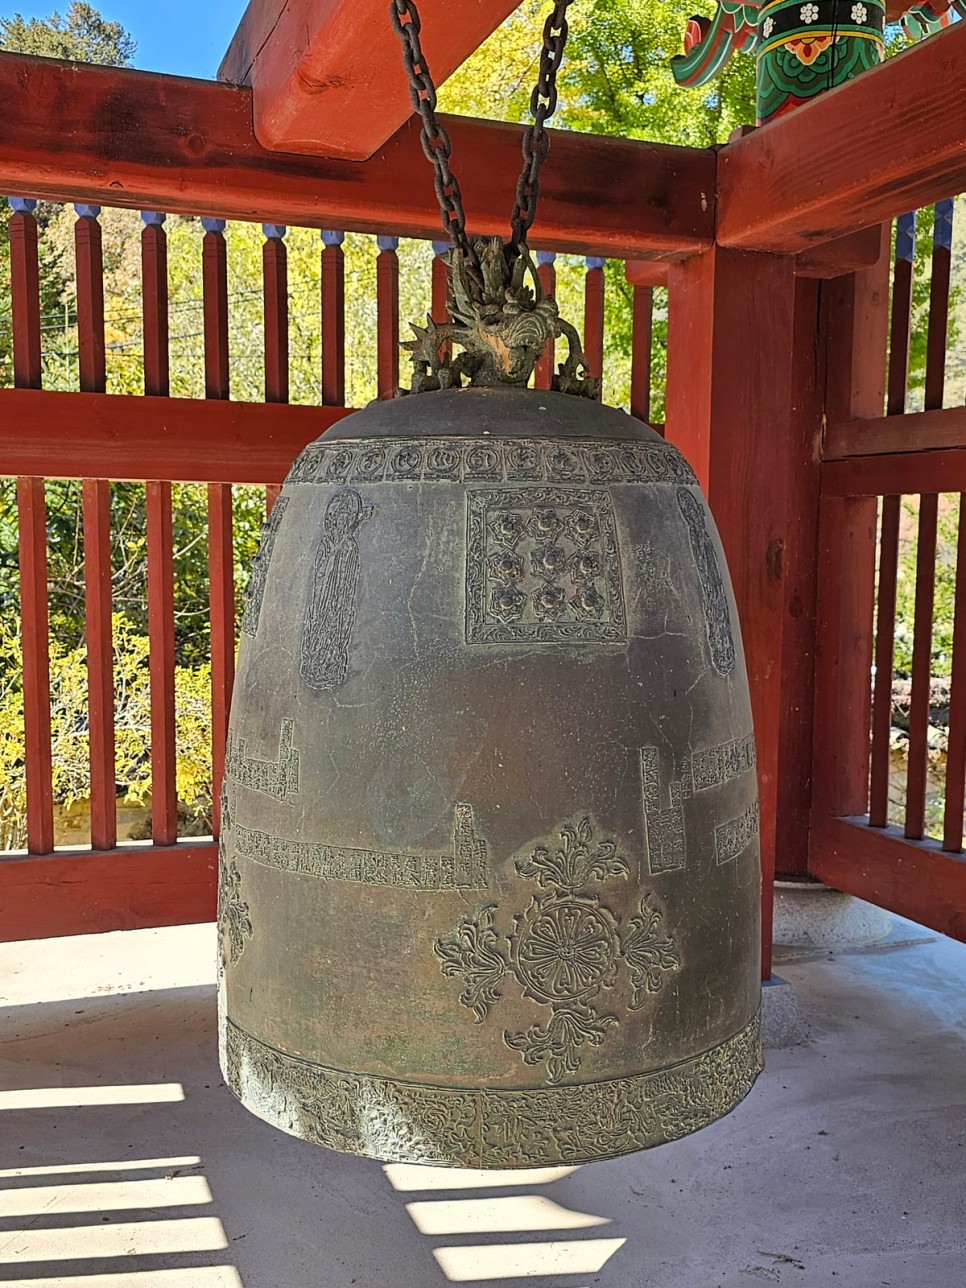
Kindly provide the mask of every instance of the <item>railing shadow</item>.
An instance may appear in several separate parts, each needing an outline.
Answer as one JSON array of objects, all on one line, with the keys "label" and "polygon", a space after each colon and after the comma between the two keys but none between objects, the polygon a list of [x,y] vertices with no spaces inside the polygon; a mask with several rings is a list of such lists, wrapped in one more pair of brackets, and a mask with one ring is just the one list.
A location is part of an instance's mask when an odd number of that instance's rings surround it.
[{"label": "railing shadow", "polygon": [[260,1288],[427,1288],[434,1284],[525,1284],[532,1288],[605,1284],[600,1274],[626,1241],[608,1205],[582,1203],[575,1167],[496,1173],[395,1165],[339,1155],[289,1138],[249,1114],[224,1087],[218,1070],[213,987],[205,985],[19,1004],[0,1012],[6,1043],[0,1065],[0,1132],[6,1144],[0,1163],[0,1284],[86,1288]]}]

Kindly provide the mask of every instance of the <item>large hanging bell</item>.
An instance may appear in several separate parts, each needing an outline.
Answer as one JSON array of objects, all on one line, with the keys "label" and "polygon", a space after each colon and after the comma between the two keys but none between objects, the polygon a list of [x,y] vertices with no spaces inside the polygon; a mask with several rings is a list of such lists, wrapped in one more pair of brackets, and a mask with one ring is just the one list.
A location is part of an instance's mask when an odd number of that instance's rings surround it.
[{"label": "large hanging bell", "polygon": [[485,387],[437,392],[376,404],[342,422],[299,456],[272,511],[251,578],[226,760],[220,891],[222,1067],[229,1086],[252,1112],[299,1138],[378,1159],[499,1168],[594,1160],[656,1145],[698,1129],[733,1109],[760,1071],[758,811],[751,709],[731,589],[717,532],[688,463],[653,431],[621,412],[563,394]]}]

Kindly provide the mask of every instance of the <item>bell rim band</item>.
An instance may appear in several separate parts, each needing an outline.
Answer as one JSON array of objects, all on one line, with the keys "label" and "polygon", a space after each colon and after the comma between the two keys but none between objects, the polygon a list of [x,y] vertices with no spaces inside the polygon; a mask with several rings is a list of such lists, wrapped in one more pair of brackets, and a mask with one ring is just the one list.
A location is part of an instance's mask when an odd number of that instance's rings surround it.
[{"label": "bell rim band", "polygon": [[[723,1042],[669,1066],[619,1078],[556,1086],[496,1088],[449,1087],[346,1071],[285,1052],[253,1036],[222,1014],[220,1022],[221,1063],[227,1086],[252,1113],[289,1134],[347,1153],[382,1161],[473,1168],[526,1168],[602,1161],[663,1144],[692,1133],[727,1115],[747,1096],[763,1068],[760,1007],[750,1022]],[[526,1142],[522,1133],[538,1133]],[[450,1141],[439,1146],[448,1129]],[[406,1118],[406,1106],[417,1112]]]}]

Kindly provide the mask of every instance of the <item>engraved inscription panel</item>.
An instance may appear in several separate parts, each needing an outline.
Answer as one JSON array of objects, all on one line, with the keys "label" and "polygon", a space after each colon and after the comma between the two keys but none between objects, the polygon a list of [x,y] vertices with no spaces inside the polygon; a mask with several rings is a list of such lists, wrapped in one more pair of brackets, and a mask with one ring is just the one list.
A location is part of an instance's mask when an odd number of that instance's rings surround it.
[{"label": "engraved inscription panel", "polygon": [[757,800],[737,817],[717,826],[715,830],[715,850],[716,860],[719,865],[726,863],[736,858],[757,838],[759,830],[759,804]]},{"label": "engraved inscription panel", "polygon": [[652,1147],[693,1132],[727,1113],[746,1095],[762,1067],[759,1016],[728,1040],[667,1070],[562,1087],[476,1090],[418,1084],[328,1067],[278,1050],[229,1021],[225,1021],[226,1081],[236,1095],[271,1122],[320,1145],[390,1161],[438,1163],[474,1168],[584,1162]]},{"label": "engraved inscription panel", "polygon": [[277,758],[271,761],[247,755],[247,740],[239,738],[229,731],[225,759],[225,775],[231,783],[245,787],[282,801],[297,793],[299,788],[299,751],[293,746],[294,721],[286,718],[281,723]]},{"label": "engraved inscription panel", "polygon": [[288,497],[278,497],[274,504],[269,517],[262,525],[260,546],[252,562],[250,578],[246,593],[245,606],[241,624],[241,631],[251,637],[256,635],[267,574],[278,532],[288,504]]},{"label": "engraved inscription panel", "polygon": [[357,491],[346,489],[336,493],[329,501],[324,514],[321,534],[316,552],[312,598],[302,625],[300,653],[300,676],[309,687],[319,690],[333,689],[345,681],[348,669],[348,649],[356,612],[355,600],[360,568],[360,557],[355,535],[358,528],[372,515],[373,506],[364,504]]},{"label": "engraved inscription panel", "polygon": [[[654,747],[641,748],[640,755],[644,823],[648,869],[652,875],[684,869],[687,855],[684,803],[696,793],[718,787],[754,770],[756,762],[754,736],[749,734],[696,752],[683,762],[680,776],[669,781],[665,794],[661,781],[658,749]],[[738,856],[757,835],[758,807],[757,802],[738,818],[716,828],[715,847],[717,862],[723,863]]]},{"label": "engraved inscription panel", "polygon": [[326,880],[436,891],[452,889],[481,889],[487,885],[487,845],[477,834],[472,806],[462,801],[456,805],[452,852],[440,854],[395,853],[290,840],[236,824],[234,834],[237,853],[262,865]]},{"label": "engraved inscription panel", "polygon": [[685,487],[680,487],[677,493],[678,506],[687,525],[692,554],[700,580],[707,633],[713,666],[718,673],[724,676],[733,672],[736,662],[736,653],[728,604],[717,556],[707,528],[705,509],[701,500]]},{"label": "engraved inscription panel", "polygon": [[467,493],[466,634],[467,643],[569,642],[626,643],[626,623],[620,557],[611,502],[605,491],[536,488],[471,490]]},{"label": "engraved inscription panel", "polygon": [[403,438],[318,441],[305,448],[291,468],[286,482],[320,484],[454,481],[471,482],[575,484],[635,483],[691,486],[697,483],[689,464],[672,445],[662,442],[633,440],[490,438],[435,438],[421,442]]}]

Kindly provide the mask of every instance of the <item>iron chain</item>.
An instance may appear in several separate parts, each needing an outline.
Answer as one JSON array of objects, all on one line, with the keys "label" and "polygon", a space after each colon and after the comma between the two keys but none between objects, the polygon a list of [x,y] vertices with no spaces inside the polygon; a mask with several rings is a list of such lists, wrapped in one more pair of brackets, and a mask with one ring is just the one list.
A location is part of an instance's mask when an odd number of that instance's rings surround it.
[{"label": "iron chain", "polygon": [[421,21],[414,0],[392,0],[390,11],[393,26],[401,42],[404,63],[408,78],[411,101],[422,122],[420,137],[423,151],[435,169],[435,190],[440,207],[443,229],[474,269],[479,272],[479,260],[465,230],[465,216],[459,182],[450,168],[451,143],[447,132],[436,117],[437,93],[420,41]]},{"label": "iron chain", "polygon": [[530,107],[534,120],[525,133],[522,146],[524,165],[517,183],[516,201],[511,218],[511,249],[516,252],[534,221],[539,191],[540,170],[549,150],[549,137],[545,129],[545,123],[555,110],[557,102],[556,77],[561,64],[568,35],[567,9],[572,0],[556,0],[553,10],[545,21],[538,79],[531,96]]},{"label": "iron chain", "polygon": [[[400,39],[412,104],[422,121],[420,138],[423,150],[435,170],[435,190],[439,203],[444,231],[460,251],[474,277],[482,284],[479,259],[465,229],[465,216],[459,182],[450,169],[451,143],[447,132],[436,116],[437,92],[420,43],[421,20],[414,0],[391,0],[390,13],[393,26]],[[557,100],[556,77],[561,63],[568,34],[566,12],[572,0],[557,0],[544,25],[538,81],[532,92],[530,106],[534,120],[523,137],[524,165],[517,183],[515,204],[511,217],[510,255],[515,258],[534,220],[539,192],[540,169],[549,151],[549,138],[544,125],[555,109]]]}]

